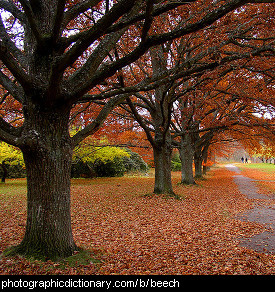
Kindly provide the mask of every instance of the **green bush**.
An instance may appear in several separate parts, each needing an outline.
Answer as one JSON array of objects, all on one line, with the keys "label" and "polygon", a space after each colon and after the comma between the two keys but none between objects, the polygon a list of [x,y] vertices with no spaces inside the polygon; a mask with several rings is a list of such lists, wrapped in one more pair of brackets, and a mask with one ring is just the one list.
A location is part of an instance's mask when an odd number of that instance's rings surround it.
[{"label": "green bush", "polygon": [[85,163],[81,160],[77,162],[73,162],[71,170],[71,177],[75,178],[86,177],[86,178],[91,177],[95,177],[96,175],[95,171],[90,167],[89,167],[87,163]]},{"label": "green bush", "polygon": [[123,175],[126,171],[126,169],[123,163],[123,158],[117,158],[117,157],[110,161],[104,162],[100,160],[96,160],[93,166],[96,176],[101,177],[108,177],[123,176]]},{"label": "green bush", "polygon": [[[129,149],[123,149],[128,154],[124,156],[117,156],[111,159],[104,155],[104,151],[102,151],[101,155],[94,160],[90,160],[86,159],[84,160],[79,160],[73,163],[72,168],[72,177],[76,178],[79,177],[107,177],[122,176],[128,172],[144,172],[148,171],[148,166],[144,161],[139,154],[133,152]],[[110,156],[110,152],[106,155]]]},{"label": "green bush", "polygon": [[178,151],[176,152],[174,152],[172,156],[171,163],[171,170],[174,171],[181,171],[181,162]]},{"label": "green bush", "polygon": [[129,149],[125,149],[127,153],[128,152],[130,156],[131,157],[123,157],[123,163],[126,169],[126,172],[139,172],[143,173],[147,172],[149,168],[148,165],[147,165],[139,154],[135,152],[133,152]]},{"label": "green bush", "polygon": [[176,161],[173,161],[172,159],[171,164],[171,170],[174,171],[181,171],[181,163],[180,163]]}]

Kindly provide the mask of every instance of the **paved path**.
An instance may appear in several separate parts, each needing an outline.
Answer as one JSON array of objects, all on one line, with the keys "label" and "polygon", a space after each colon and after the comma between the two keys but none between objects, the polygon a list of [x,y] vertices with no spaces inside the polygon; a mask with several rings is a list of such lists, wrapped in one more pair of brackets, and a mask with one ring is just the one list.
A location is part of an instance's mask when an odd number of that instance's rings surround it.
[{"label": "paved path", "polygon": [[[241,219],[260,223],[270,227],[269,231],[265,231],[250,238],[246,239],[242,239],[240,245],[246,247],[247,247],[259,252],[271,253],[275,253],[275,204],[269,206],[258,204],[252,209],[244,213],[240,217]],[[225,167],[235,173],[234,177],[234,181],[237,185],[241,193],[245,194],[248,198],[253,199],[259,199],[270,200],[275,199],[275,193],[273,196],[269,196],[262,194],[258,193],[258,189],[255,182],[256,181],[242,175],[240,169],[233,165],[230,164]]]}]

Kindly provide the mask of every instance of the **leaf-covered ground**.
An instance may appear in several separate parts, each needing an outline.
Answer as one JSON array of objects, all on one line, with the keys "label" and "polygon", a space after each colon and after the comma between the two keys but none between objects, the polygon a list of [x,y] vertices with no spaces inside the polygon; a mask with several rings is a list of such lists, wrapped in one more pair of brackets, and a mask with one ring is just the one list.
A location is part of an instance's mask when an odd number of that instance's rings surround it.
[{"label": "leaf-covered ground", "polygon": [[275,165],[273,164],[266,163],[256,164],[239,164],[241,163],[237,164],[242,170],[242,174],[252,179],[257,182],[258,187],[260,188],[262,192],[268,195],[270,194],[271,195],[275,194]]},{"label": "leaf-covered ground", "polygon": [[[236,219],[238,215],[253,207],[253,200],[249,200],[239,192],[232,179],[233,173],[222,167],[212,170],[205,180],[198,181],[198,186],[186,186],[178,185],[179,173],[175,173],[173,179],[175,192],[183,198],[178,200],[151,194],[153,187],[153,177],[141,177],[105,178],[89,180],[79,179],[72,182],[72,223],[75,240],[78,245],[93,252],[96,259],[102,262],[97,264],[91,260],[70,266],[67,262],[60,263],[32,261],[19,257],[0,259],[0,274],[182,274],[275,274],[275,255],[256,252],[252,250],[239,246],[239,239],[243,237],[249,237],[265,230],[264,226],[256,223],[246,222]],[[0,185],[0,253],[9,246],[19,243],[24,233],[24,226],[26,218],[26,193],[24,180],[16,180],[16,182],[9,181],[5,186]]]}]

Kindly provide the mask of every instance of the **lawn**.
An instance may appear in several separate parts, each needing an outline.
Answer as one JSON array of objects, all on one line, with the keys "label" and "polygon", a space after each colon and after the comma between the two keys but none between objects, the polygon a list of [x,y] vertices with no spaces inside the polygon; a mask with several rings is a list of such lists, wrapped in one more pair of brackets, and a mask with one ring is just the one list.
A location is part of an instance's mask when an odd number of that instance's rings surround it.
[{"label": "lawn", "polygon": [[273,172],[274,175],[275,173],[275,164],[265,163],[238,163],[238,165],[240,168],[247,169],[253,169],[260,170],[266,172]]},{"label": "lawn", "polygon": [[[232,173],[224,168],[212,168],[206,179],[200,180],[196,186],[183,186],[178,183],[180,179],[180,173],[173,173],[173,180],[174,190],[181,198],[180,200],[152,194],[153,182],[153,177],[133,177],[86,179],[72,180],[72,226],[76,244],[90,253],[84,252],[85,260],[75,255],[76,260],[60,262],[41,262],[19,257],[9,258],[0,258],[0,274],[101,274],[105,275],[116,274],[178,274],[182,275],[207,274],[275,274],[275,255],[261,253],[239,246],[239,239],[243,237],[249,237],[266,229],[262,225],[237,219],[237,215],[253,207],[253,202],[240,193],[233,182]],[[18,244],[23,236],[26,217],[26,186],[24,180],[8,180],[6,185],[0,184],[0,236],[1,243],[0,252],[12,245]]]}]

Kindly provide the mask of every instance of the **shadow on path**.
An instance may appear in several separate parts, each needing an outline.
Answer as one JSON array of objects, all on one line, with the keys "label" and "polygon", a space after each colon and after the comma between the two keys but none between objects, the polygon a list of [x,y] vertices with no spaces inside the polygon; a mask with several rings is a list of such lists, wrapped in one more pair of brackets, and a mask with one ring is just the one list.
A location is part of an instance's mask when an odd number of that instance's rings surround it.
[{"label": "shadow on path", "polygon": [[[270,206],[261,205],[263,206],[256,206],[252,209],[242,214],[239,218],[245,220],[256,222],[264,225],[270,227],[270,231],[265,231],[250,238],[241,240],[240,245],[244,247],[250,248],[258,252],[262,252],[275,254],[275,206],[274,204]],[[238,187],[240,192],[245,195],[250,199],[259,199],[270,200],[275,199],[275,193],[272,197],[262,194],[258,193],[258,189],[256,183],[251,179],[242,175],[240,169],[233,165],[230,164],[225,166],[227,169],[236,173],[233,177],[235,182]]]}]

